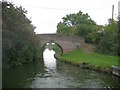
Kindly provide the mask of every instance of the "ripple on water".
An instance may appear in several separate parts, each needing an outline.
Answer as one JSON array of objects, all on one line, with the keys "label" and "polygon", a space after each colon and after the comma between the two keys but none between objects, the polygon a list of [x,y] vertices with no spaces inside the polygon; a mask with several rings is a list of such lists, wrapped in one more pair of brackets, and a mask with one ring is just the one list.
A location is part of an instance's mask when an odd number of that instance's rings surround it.
[{"label": "ripple on water", "polygon": [[[59,61],[55,62],[55,58],[54,61],[55,64],[51,63],[53,62],[47,63],[42,63],[40,62],[34,63],[34,66],[32,63],[28,64],[22,66],[22,70],[21,67],[14,69],[12,67],[12,71],[11,69],[7,70],[9,74],[5,74],[4,79],[4,87],[15,87],[20,88],[24,87],[29,88],[91,88],[99,88],[103,87],[105,88],[118,87],[118,78],[117,78],[114,76],[107,74],[85,69],[82,69],[78,67],[74,66],[70,64],[63,63]],[[49,67],[50,66],[45,66],[44,64],[48,65],[52,65]],[[52,60],[50,57],[49,60],[45,60],[47,61]],[[47,57],[49,54],[50,53],[47,53]],[[9,73],[10,72],[12,73]],[[119,86],[120,88],[120,85]]]}]

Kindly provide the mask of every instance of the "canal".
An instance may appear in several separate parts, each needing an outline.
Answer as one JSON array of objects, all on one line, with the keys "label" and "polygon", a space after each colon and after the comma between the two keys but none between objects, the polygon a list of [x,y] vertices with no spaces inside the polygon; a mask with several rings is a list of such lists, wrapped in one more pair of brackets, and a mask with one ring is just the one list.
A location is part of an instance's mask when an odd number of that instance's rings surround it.
[{"label": "canal", "polygon": [[112,88],[110,87],[115,88],[113,87],[117,88],[120,87],[120,85],[118,81],[119,78],[115,76],[105,73],[97,72],[92,70],[82,69],[76,66],[64,63],[60,61],[55,59],[54,56],[55,52],[52,50],[46,49],[43,54],[44,58],[45,59],[38,62],[35,62],[23,65],[24,66],[19,66],[15,68],[11,68],[3,70],[3,77],[2,84],[3,88]]}]

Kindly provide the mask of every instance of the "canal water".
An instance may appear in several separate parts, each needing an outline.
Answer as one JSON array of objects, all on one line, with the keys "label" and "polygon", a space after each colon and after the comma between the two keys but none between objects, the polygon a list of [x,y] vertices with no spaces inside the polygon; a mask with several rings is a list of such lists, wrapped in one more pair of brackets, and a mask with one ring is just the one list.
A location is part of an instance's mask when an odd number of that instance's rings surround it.
[{"label": "canal water", "polygon": [[54,56],[55,52],[52,50],[46,49],[43,54],[44,58],[45,59],[38,62],[35,62],[23,65],[15,68],[11,68],[4,70],[3,71],[3,81],[2,79],[3,88],[112,88],[116,88],[120,87],[120,85],[118,81],[119,78],[115,76],[109,74],[98,72],[92,70],[82,69],[76,66],[64,63],[60,61],[55,59]]}]

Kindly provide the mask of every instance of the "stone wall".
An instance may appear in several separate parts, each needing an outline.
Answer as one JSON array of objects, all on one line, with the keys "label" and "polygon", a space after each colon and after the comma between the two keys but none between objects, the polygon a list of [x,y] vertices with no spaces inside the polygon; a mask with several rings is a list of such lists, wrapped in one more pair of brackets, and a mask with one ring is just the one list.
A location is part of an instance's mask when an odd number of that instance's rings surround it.
[{"label": "stone wall", "polygon": [[73,50],[75,50],[84,46],[85,45],[84,40],[83,38],[78,36],[66,35],[52,34],[38,34],[39,39],[42,45],[44,46],[47,42],[51,42],[51,41],[56,43],[60,45],[62,47],[63,51],[63,53],[65,53],[69,52]]}]

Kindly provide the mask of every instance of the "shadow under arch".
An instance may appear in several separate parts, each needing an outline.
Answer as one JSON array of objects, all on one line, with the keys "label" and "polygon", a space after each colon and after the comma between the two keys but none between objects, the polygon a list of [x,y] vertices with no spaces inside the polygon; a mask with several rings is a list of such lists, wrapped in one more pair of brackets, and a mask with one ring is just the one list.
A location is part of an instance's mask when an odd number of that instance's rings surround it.
[{"label": "shadow under arch", "polygon": [[63,55],[63,50],[62,46],[57,43],[53,41],[48,41],[50,42],[46,42],[41,48],[41,53],[43,58],[43,53],[46,48],[44,47],[47,46],[47,43],[53,43],[57,45],[60,49],[61,50],[61,54],[59,55]]}]

